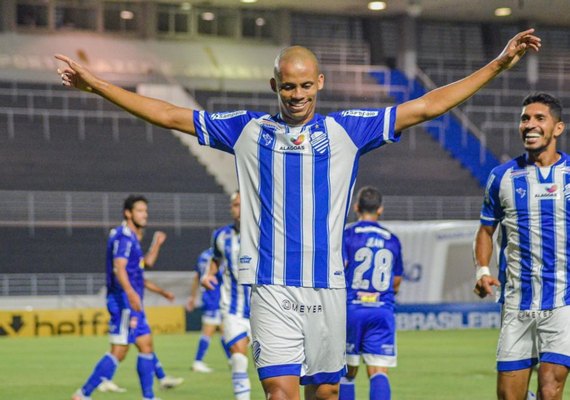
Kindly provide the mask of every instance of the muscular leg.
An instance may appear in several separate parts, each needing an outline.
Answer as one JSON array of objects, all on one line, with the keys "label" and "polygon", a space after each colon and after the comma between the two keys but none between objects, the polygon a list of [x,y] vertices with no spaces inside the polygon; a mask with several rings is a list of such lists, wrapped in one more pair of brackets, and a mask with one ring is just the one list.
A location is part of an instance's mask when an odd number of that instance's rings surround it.
[{"label": "muscular leg", "polygon": [[308,385],[305,386],[305,400],[338,400],[339,390],[339,383],[335,384]]},{"label": "muscular leg", "polygon": [[300,391],[300,385],[299,376],[282,376],[267,378],[261,381],[265,394],[265,399],[276,400],[300,400],[299,389]]},{"label": "muscular leg", "polygon": [[562,365],[545,362],[541,362],[538,372],[538,379],[539,395],[541,400],[559,400],[563,398],[563,391],[568,373],[568,368]]},{"label": "muscular leg", "polygon": [[501,371],[498,373],[497,384],[497,396],[499,400],[526,400],[532,368],[513,371]]}]

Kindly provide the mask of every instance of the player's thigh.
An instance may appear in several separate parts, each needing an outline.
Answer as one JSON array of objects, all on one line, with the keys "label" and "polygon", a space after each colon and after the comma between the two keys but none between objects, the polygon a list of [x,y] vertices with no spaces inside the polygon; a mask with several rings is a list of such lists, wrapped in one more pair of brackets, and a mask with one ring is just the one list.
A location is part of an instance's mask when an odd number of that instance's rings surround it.
[{"label": "player's thigh", "polygon": [[302,316],[293,309],[297,308],[296,297],[288,292],[290,288],[272,285],[253,285],[251,299],[251,311],[250,316],[252,336],[252,350],[255,363],[261,380],[271,379],[268,384],[271,387],[277,387],[281,380],[274,378],[294,375],[298,392],[299,378],[304,360],[304,345],[303,322]]},{"label": "player's thigh", "polygon": [[287,375],[289,376],[279,376],[263,379],[261,382],[262,386],[267,398],[273,400],[300,400],[299,383],[299,378],[296,376]]},{"label": "player's thigh", "polygon": [[109,329],[108,333],[109,337],[109,342],[113,345],[128,345],[134,343],[134,337],[132,333],[131,322],[131,310],[128,308],[123,308],[117,303],[108,304],[109,318]]},{"label": "player's thigh", "polygon": [[325,289],[299,288],[304,289],[305,304],[313,306],[303,315],[305,339],[304,348],[305,348],[304,375],[301,380],[301,384],[332,384],[337,383],[345,372],[346,326],[346,292],[342,289]]},{"label": "player's thigh", "polygon": [[346,336],[346,361],[349,367],[357,367],[360,363],[360,356],[362,347],[362,338],[366,328],[366,321],[363,317],[363,310],[355,306],[349,306],[347,309],[347,313],[346,317],[347,321]]},{"label": "player's thigh", "polygon": [[502,310],[502,321],[497,348],[497,370],[500,372],[508,372],[527,369],[537,364],[538,360],[537,337],[537,320],[525,311],[513,310]]},{"label": "player's thigh", "polygon": [[201,319],[202,325],[212,325],[216,326],[221,325],[222,321],[222,316],[221,312],[219,308],[215,309],[203,309]]},{"label": "player's thigh", "polygon": [[394,314],[392,310],[384,308],[378,308],[370,310],[365,331],[363,335],[361,350],[363,359],[368,366],[381,367],[396,367],[397,363],[396,338],[396,327]]},{"label": "player's thigh", "polygon": [[236,343],[245,339],[249,340],[251,333],[250,323],[249,319],[227,313],[223,313],[222,317],[223,335],[224,342],[225,342],[227,347],[230,348]]},{"label": "player's thigh", "polygon": [[544,362],[561,365],[570,369],[570,306],[564,306],[553,310],[537,311],[538,327],[538,348],[540,356],[540,363]]}]

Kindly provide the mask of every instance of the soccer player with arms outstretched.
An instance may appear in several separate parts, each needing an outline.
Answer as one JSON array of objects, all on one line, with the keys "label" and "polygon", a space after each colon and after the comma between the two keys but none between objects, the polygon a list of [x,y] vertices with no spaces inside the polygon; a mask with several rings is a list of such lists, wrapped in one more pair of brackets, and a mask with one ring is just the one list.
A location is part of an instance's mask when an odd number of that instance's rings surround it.
[{"label": "soccer player with arms outstretched", "polygon": [[394,312],[395,295],[398,291],[403,273],[403,266],[400,241],[395,235],[380,224],[378,220],[383,211],[382,195],[375,187],[364,187],[358,192],[357,201],[354,208],[358,216],[358,221],[347,226],[344,233],[345,276],[347,289],[347,354],[348,374],[341,379],[339,400],[356,400],[353,381],[357,374],[360,358],[365,362],[370,383],[369,400],[388,400],[392,397],[387,367],[395,367],[397,360],[396,337],[396,328]]},{"label": "soccer player with arms outstretched", "polygon": [[272,400],[298,400],[300,385],[305,385],[305,399],[337,399],[338,383],[345,372],[345,319],[346,297],[342,251],[342,236],[360,156],[385,144],[398,141],[402,130],[439,116],[466,100],[502,72],[514,66],[529,49],[539,50],[540,40],[531,29],[516,34],[496,58],[464,79],[433,90],[420,97],[385,109],[347,110],[325,116],[316,113],[317,95],[324,86],[324,78],[315,55],[307,48],[295,46],[284,49],[276,58],[270,84],[277,97],[279,112],[276,116],[258,112],[240,111],[213,114],[181,107],[126,91],[95,76],[80,64],[63,55],[55,56],[66,64],[58,71],[64,85],[97,94],[141,118],[156,125],[197,136],[201,144],[235,154],[241,198],[241,247],[238,269],[240,283],[251,285],[251,321],[254,359],[266,396]]}]

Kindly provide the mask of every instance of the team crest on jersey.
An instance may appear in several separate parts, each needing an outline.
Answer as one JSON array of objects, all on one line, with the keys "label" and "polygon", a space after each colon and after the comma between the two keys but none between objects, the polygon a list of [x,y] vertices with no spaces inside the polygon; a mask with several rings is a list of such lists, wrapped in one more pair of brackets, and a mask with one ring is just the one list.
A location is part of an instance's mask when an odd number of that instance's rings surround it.
[{"label": "team crest on jersey", "polygon": [[526,190],[523,188],[518,188],[517,187],[516,192],[521,198],[524,198],[526,194]]},{"label": "team crest on jersey", "polygon": [[329,141],[328,137],[325,132],[321,131],[316,131],[311,133],[310,138],[310,142],[312,147],[317,153],[321,154],[325,153],[329,145]]},{"label": "team crest on jersey", "polygon": [[565,185],[563,193],[566,200],[570,200],[570,183]]}]

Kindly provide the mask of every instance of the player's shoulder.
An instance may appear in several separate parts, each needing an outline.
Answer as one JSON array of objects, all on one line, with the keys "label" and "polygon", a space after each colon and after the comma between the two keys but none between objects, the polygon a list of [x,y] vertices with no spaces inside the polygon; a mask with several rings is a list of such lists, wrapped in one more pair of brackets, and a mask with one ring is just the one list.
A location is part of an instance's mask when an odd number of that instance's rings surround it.
[{"label": "player's shoulder", "polygon": [[227,224],[229,225],[225,225],[218,228],[214,231],[213,236],[216,238],[222,235],[226,235],[231,234],[234,229],[234,224]]},{"label": "player's shoulder", "polygon": [[383,239],[388,240],[395,235],[388,229],[383,226],[377,221],[358,221],[348,225],[347,230],[353,233],[358,234],[376,234],[381,235]]},{"label": "player's shoulder", "polygon": [[115,239],[123,237],[130,239],[134,238],[135,236],[134,232],[125,224],[122,224],[110,230],[109,235],[110,238]]}]

